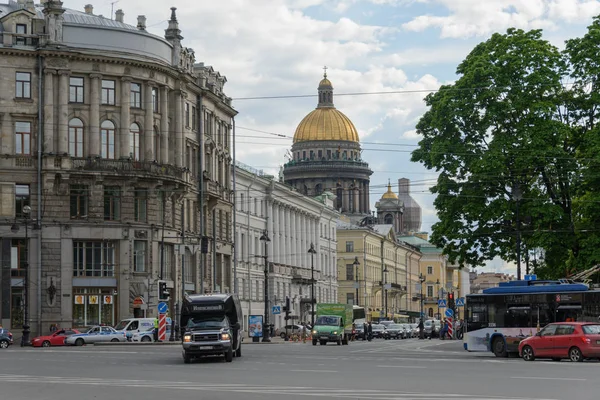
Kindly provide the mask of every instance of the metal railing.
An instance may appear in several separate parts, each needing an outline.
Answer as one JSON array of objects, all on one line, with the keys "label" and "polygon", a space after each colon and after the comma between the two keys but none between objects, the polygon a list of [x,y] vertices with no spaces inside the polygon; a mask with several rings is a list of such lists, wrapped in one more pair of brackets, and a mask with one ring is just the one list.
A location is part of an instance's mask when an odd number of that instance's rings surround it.
[{"label": "metal railing", "polygon": [[182,168],[170,165],[160,164],[155,162],[126,160],[117,160],[97,158],[72,158],[72,168],[75,169],[93,171],[102,171],[120,173],[129,173],[134,174],[145,173],[162,176],[168,176],[182,180],[184,179],[184,172]]}]

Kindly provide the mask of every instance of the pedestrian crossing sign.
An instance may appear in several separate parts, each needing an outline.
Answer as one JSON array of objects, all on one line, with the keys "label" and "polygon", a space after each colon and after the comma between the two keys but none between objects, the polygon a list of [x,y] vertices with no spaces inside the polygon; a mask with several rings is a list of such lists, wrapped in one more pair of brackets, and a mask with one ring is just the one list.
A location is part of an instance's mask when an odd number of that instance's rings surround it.
[{"label": "pedestrian crossing sign", "polygon": [[438,307],[443,308],[447,307],[447,301],[444,299],[439,299],[438,302]]},{"label": "pedestrian crossing sign", "polygon": [[456,299],[456,306],[459,307],[464,307],[465,305],[465,299],[463,297]]}]

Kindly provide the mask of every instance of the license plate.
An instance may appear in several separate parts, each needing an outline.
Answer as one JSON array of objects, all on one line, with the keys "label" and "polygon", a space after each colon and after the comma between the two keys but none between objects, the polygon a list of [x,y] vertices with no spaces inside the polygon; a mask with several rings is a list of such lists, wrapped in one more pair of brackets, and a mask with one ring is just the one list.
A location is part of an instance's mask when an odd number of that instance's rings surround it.
[{"label": "license plate", "polygon": [[211,350],[214,348],[211,346],[199,346],[198,349],[201,350]]},{"label": "license plate", "polygon": [[321,336],[321,339],[328,339],[328,336]]}]

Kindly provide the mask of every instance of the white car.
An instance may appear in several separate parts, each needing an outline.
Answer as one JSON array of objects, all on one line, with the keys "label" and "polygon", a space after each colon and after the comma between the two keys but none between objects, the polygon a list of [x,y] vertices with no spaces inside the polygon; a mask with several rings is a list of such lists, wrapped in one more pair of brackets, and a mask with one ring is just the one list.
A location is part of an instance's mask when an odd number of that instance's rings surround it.
[{"label": "white car", "polygon": [[70,336],[65,339],[65,345],[72,345],[81,346],[85,344],[89,344],[101,342],[126,342],[126,334],[122,331],[117,331],[113,328],[108,326],[96,326],[91,328],[86,333],[75,334]]},{"label": "white car", "polygon": [[[151,329],[143,332],[136,332],[131,335],[131,341],[134,342],[153,342],[154,340],[154,328]],[[169,340],[171,333],[170,325],[167,325],[166,334],[166,341],[170,341]]]}]

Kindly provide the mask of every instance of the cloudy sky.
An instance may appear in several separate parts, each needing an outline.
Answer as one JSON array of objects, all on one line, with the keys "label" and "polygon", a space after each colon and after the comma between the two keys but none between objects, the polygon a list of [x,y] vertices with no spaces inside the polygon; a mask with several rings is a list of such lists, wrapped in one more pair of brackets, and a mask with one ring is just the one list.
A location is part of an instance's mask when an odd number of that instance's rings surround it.
[{"label": "cloudy sky", "polygon": [[[356,124],[363,144],[363,156],[374,172],[371,179],[371,205],[380,198],[389,178],[397,190],[397,178],[411,178],[414,197],[423,207],[423,230],[428,231],[437,218],[432,205],[434,198],[428,190],[437,175],[410,161],[410,154],[419,140],[413,128],[425,109],[422,99],[427,92],[455,79],[456,66],[476,44],[487,39],[494,32],[503,32],[510,27],[526,29],[543,28],[547,39],[561,48],[565,38],[583,35],[593,16],[600,14],[600,0],[245,0],[197,1],[119,0],[113,7],[125,12],[125,22],[135,25],[137,14],[146,14],[149,31],[163,36],[172,5],[176,7],[185,46],[195,49],[197,61],[210,65],[227,77],[226,94],[235,99],[234,106],[240,113],[237,119],[237,160],[275,175],[283,163],[296,127],[303,117],[317,105],[316,97],[243,100],[249,97],[314,95],[325,65],[335,89],[335,105]],[[84,5],[91,2],[97,15],[111,16],[111,0],[63,0],[65,7],[83,10]],[[496,261],[489,268],[497,270],[513,268]]]}]

